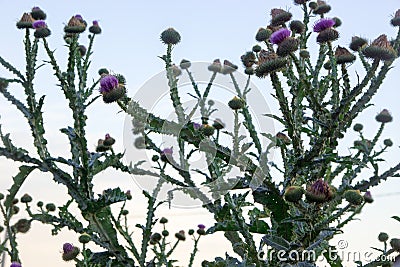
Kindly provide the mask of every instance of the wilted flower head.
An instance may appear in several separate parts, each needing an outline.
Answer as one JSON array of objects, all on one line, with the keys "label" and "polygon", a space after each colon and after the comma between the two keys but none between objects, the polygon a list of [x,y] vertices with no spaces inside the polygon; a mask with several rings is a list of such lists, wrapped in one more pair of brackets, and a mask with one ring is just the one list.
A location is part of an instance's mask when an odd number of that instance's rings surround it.
[{"label": "wilted flower head", "polygon": [[328,201],[333,198],[333,193],[328,183],[321,179],[316,180],[314,183],[307,187],[306,193],[306,197],[309,201],[318,203],[322,203]]},{"label": "wilted flower head", "polygon": [[316,32],[321,32],[326,29],[333,27],[335,24],[335,20],[328,18],[323,18],[319,20],[314,24],[313,31]]},{"label": "wilted flower head", "polygon": [[387,109],[383,109],[379,114],[377,114],[375,118],[378,122],[383,123],[387,123],[392,121],[393,119],[392,115],[390,113]]},{"label": "wilted flower head", "polygon": [[44,20],[40,20],[33,22],[33,24],[32,25],[34,29],[45,28],[47,27],[47,25]]},{"label": "wilted flower head", "polygon": [[394,49],[391,44],[388,40],[386,35],[382,34],[372,42],[370,46],[367,47],[362,51],[366,57],[371,58],[382,60],[390,60],[394,59],[397,55],[397,53]]},{"label": "wilted flower head", "polygon": [[30,13],[24,13],[21,18],[20,21],[17,22],[16,25],[18,29],[30,28],[34,27],[32,25],[34,21]]},{"label": "wilted flower head", "polygon": [[172,155],[173,153],[173,148],[172,147],[170,148],[166,148],[161,151],[161,154],[166,155]]},{"label": "wilted flower head", "polygon": [[285,28],[283,28],[273,33],[272,34],[270,38],[270,42],[274,44],[279,44],[291,35],[291,31]]},{"label": "wilted flower head", "polygon": [[277,26],[281,25],[285,23],[291,19],[292,15],[291,13],[286,11],[282,9],[275,8],[271,10],[271,18],[272,16],[271,25],[273,26]]},{"label": "wilted flower head", "polygon": [[100,92],[102,93],[109,92],[116,88],[118,85],[118,80],[115,76],[111,75],[106,75],[108,76],[104,76],[100,81]]},{"label": "wilted flower head", "polygon": [[335,52],[336,63],[339,64],[351,63],[352,62],[356,60],[356,57],[345,48],[340,46],[338,46]]},{"label": "wilted flower head", "polygon": [[372,203],[374,200],[372,196],[370,191],[367,191],[364,195],[363,197],[365,202],[368,203]]}]

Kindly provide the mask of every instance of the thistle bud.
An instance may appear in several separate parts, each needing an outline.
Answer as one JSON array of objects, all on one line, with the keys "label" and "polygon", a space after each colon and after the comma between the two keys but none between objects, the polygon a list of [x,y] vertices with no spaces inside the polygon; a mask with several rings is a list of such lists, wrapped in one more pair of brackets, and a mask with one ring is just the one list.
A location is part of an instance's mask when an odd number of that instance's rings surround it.
[{"label": "thistle bud", "polygon": [[185,232],[182,230],[175,234],[175,237],[180,241],[185,241],[186,237],[185,236]]},{"label": "thistle bud", "polygon": [[75,259],[79,253],[80,252],[79,248],[78,248],[73,245],[69,243],[65,243],[63,246],[63,250],[62,259],[65,261],[70,261]]},{"label": "thistle bud", "polygon": [[258,65],[255,71],[256,76],[262,78],[272,72],[276,72],[284,69],[287,65],[287,61],[285,58],[279,57],[276,53],[263,50],[258,54]]},{"label": "thistle bud", "polygon": [[326,3],[326,2],[321,0],[317,0],[317,5],[313,11],[314,15],[315,14],[321,15],[327,13],[331,10],[331,6],[327,4]]},{"label": "thistle bud", "polygon": [[224,128],[225,126],[225,125],[222,121],[221,119],[215,119],[212,125],[215,129],[220,130]]},{"label": "thistle bud", "polygon": [[109,72],[106,68],[102,68],[98,70],[98,74],[101,76],[110,74],[109,73]]},{"label": "thistle bud", "polygon": [[359,123],[357,123],[353,126],[353,130],[357,132],[361,132],[363,129],[363,125]]},{"label": "thistle bud", "polygon": [[157,155],[153,155],[151,160],[154,162],[157,162],[158,161],[160,157]]},{"label": "thistle bud", "polygon": [[181,75],[182,73],[181,69],[177,66],[174,64],[169,68],[172,70],[172,74],[176,77]]},{"label": "thistle bud", "polygon": [[164,217],[163,216],[160,220],[161,225],[162,224],[166,224],[168,221],[168,219]]},{"label": "thistle bud", "polygon": [[228,106],[233,110],[237,110],[242,109],[245,105],[245,103],[243,99],[239,98],[236,96],[228,102]]},{"label": "thistle bud", "polygon": [[150,243],[152,245],[156,245],[162,238],[162,237],[159,233],[155,233],[151,235],[150,238],[149,244]]},{"label": "thistle bud", "polygon": [[24,203],[28,203],[32,201],[32,197],[28,194],[24,194],[21,198],[21,202]]},{"label": "thistle bud", "polygon": [[68,23],[64,28],[64,32],[68,33],[77,34],[84,32],[86,29],[87,25],[86,21],[84,21],[81,15],[74,15],[76,16],[72,16]]},{"label": "thistle bud", "polygon": [[78,50],[81,56],[82,57],[86,55],[87,49],[84,45],[79,45]]},{"label": "thistle bud", "polygon": [[363,197],[365,202],[368,203],[373,203],[374,199],[373,199],[371,194],[370,191],[367,191],[364,195]]},{"label": "thistle bud", "polygon": [[225,75],[227,74],[231,74],[232,73],[238,69],[238,66],[237,66],[229,61],[228,60],[224,60],[223,69],[222,67],[221,73]]},{"label": "thistle bud", "polygon": [[52,212],[56,210],[56,206],[52,203],[47,203],[45,207],[47,211]]},{"label": "thistle bud", "polygon": [[145,149],[146,147],[145,137],[141,136],[137,137],[134,141],[134,144],[135,148],[140,149]]},{"label": "thistle bud", "polygon": [[385,146],[390,147],[394,144],[393,143],[391,139],[385,139],[383,142]]},{"label": "thistle bud", "polygon": [[397,53],[391,45],[387,38],[386,34],[382,34],[376,39],[367,47],[362,51],[365,56],[369,58],[377,59],[385,61],[388,60],[393,60],[396,56],[397,58]]},{"label": "thistle bud", "polygon": [[204,125],[202,125],[201,128],[202,133],[206,136],[212,136],[214,134],[215,130],[213,126],[206,124]]},{"label": "thistle bud", "polygon": [[169,235],[169,231],[167,230],[163,230],[162,233],[163,236],[165,237]]},{"label": "thistle bud", "polygon": [[89,32],[93,34],[100,34],[102,30],[101,29],[98,23],[99,22],[95,20],[94,22],[93,20],[93,25],[89,27]]},{"label": "thistle bud", "polygon": [[308,6],[309,6],[309,8],[313,9],[313,10],[317,8],[318,6],[318,4],[317,3],[313,1],[314,2],[310,2]]},{"label": "thistle bud", "polygon": [[355,56],[351,53],[345,48],[340,46],[338,46],[335,52],[336,63],[338,64],[342,64],[351,63],[355,61],[356,60],[356,56]]},{"label": "thistle bud", "polygon": [[51,32],[49,28],[48,30],[47,24],[42,20],[36,20],[32,25],[35,30],[34,35],[37,38],[45,38],[49,36],[50,36]]},{"label": "thistle bud", "polygon": [[212,64],[208,66],[208,70],[214,72],[221,72],[222,66],[219,59],[215,59]]},{"label": "thistle bud", "polygon": [[261,47],[260,45],[255,45],[252,47],[252,51],[256,53],[260,52],[262,48]]},{"label": "thistle bud", "polygon": [[161,33],[160,38],[163,43],[169,45],[175,45],[180,42],[181,38],[180,34],[173,28],[168,28]]},{"label": "thistle bud", "polygon": [[344,197],[350,204],[354,205],[358,205],[362,204],[362,203],[364,199],[361,195],[359,190],[348,190],[344,192]]},{"label": "thistle bud", "polygon": [[392,115],[391,115],[387,109],[383,109],[379,114],[377,114],[375,118],[376,120],[377,121],[381,123],[387,123],[392,121],[393,119]]},{"label": "thistle bud", "polygon": [[125,216],[129,214],[129,211],[124,209],[124,210],[121,211],[121,215]]},{"label": "thistle bud", "polygon": [[46,18],[46,13],[38,7],[33,7],[31,11],[31,15],[34,20],[45,20]]},{"label": "thistle bud", "polygon": [[298,5],[300,5],[304,4],[309,0],[294,0],[294,3]]},{"label": "thistle bud", "polygon": [[194,233],[194,229],[189,229],[188,232],[189,235],[193,235]]},{"label": "thistle bud", "polygon": [[182,59],[180,63],[180,68],[182,69],[186,69],[190,68],[191,64],[192,63],[188,60],[184,59]]},{"label": "thistle bud", "polygon": [[24,13],[21,18],[16,24],[17,28],[20,29],[26,29],[33,28],[33,25],[32,25],[35,20],[32,18],[31,14],[27,13]]},{"label": "thistle bud", "polygon": [[300,57],[306,59],[306,58],[310,58],[310,54],[308,50],[304,49],[301,49],[299,53]]},{"label": "thistle bud", "polygon": [[340,27],[342,24],[342,20],[341,22],[340,18],[336,17],[334,17],[331,19],[335,21],[335,23],[333,27],[338,28],[336,27]]},{"label": "thistle bud", "polygon": [[263,28],[259,28],[258,32],[257,32],[255,37],[256,41],[260,42],[264,42],[265,41],[270,37],[272,32],[268,29]]},{"label": "thistle bud", "polygon": [[357,36],[353,36],[351,42],[349,46],[350,49],[354,51],[357,51],[367,45],[368,41],[365,39]]},{"label": "thistle bud", "polygon": [[126,195],[127,200],[131,200],[132,199],[132,195],[130,190],[129,190],[125,193]]},{"label": "thistle bud", "polygon": [[327,183],[323,180],[319,179],[307,187],[306,194],[306,199],[311,202],[322,203],[326,202],[332,199],[334,195],[333,188]]},{"label": "thistle bud", "polygon": [[22,233],[27,233],[29,230],[31,226],[31,221],[26,219],[20,219],[14,226],[17,232]]},{"label": "thistle bud", "polygon": [[89,234],[85,233],[84,233],[80,235],[78,240],[79,240],[80,243],[85,244],[91,241],[91,236]]},{"label": "thistle bud", "polygon": [[398,26],[396,27],[400,26],[400,9],[398,10],[397,10],[394,16],[391,20],[390,23],[391,21],[392,26],[396,26],[394,27]]},{"label": "thistle bud", "polygon": [[381,232],[380,234],[379,232],[378,239],[380,242],[386,242],[389,238],[388,234],[384,232]]},{"label": "thistle bud", "polygon": [[275,8],[271,10],[271,18],[272,16],[271,22],[271,26],[279,26],[284,24],[292,18],[292,14],[291,13],[281,9]]},{"label": "thistle bud", "polygon": [[400,239],[396,238],[392,238],[390,241],[390,244],[393,249],[397,251],[400,251]]},{"label": "thistle bud", "polygon": [[304,191],[302,187],[298,186],[291,186],[287,188],[286,189],[284,195],[286,201],[293,202],[298,202],[302,198]]},{"label": "thistle bud", "polygon": [[241,60],[244,66],[244,67],[248,68],[253,66],[255,64],[256,58],[255,54],[252,52],[246,52],[245,54],[241,56]]},{"label": "thistle bud", "polygon": [[0,78],[0,91],[3,91],[7,89],[9,84],[9,83],[6,79]]},{"label": "thistle bud", "polygon": [[291,21],[289,26],[292,32],[299,34],[303,33],[305,29],[305,25],[301,21],[297,20],[292,20],[294,21]]},{"label": "thistle bud", "polygon": [[247,69],[246,67],[244,73],[247,75],[253,75],[255,72],[253,68],[252,67],[248,67]]}]

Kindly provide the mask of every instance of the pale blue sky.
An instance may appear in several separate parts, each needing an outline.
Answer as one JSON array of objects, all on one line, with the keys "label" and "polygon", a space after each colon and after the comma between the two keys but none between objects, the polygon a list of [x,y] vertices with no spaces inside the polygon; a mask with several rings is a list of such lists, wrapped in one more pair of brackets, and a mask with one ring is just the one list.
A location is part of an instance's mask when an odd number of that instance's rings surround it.
[{"label": "pale blue sky", "polygon": [[[40,6],[48,15],[47,23],[53,34],[48,39],[52,49],[57,49],[56,54],[61,61],[66,50],[63,39],[63,27],[72,15],[81,14],[89,23],[94,19],[98,20],[104,32],[95,41],[92,75],[96,75],[98,68],[105,67],[126,76],[130,96],[145,82],[164,68],[162,62],[157,56],[163,54],[165,47],[159,42],[159,35],[165,28],[174,27],[181,33],[182,41],[174,50],[174,58],[177,63],[184,57],[193,61],[211,61],[216,58],[228,59],[240,66],[240,55],[255,45],[254,36],[259,26],[266,26],[270,20],[269,11],[273,7],[289,8],[296,16],[300,11],[289,0],[259,1],[159,1],[43,1],[1,1],[2,7],[0,54],[19,67],[23,67],[22,39],[24,32],[16,29],[15,24],[23,13],[30,10],[32,6]],[[398,0],[370,1],[358,1],[338,0],[329,2],[333,7],[330,16],[340,17],[344,25],[338,29],[342,37],[334,44],[347,46],[353,34],[373,39],[383,33],[394,37],[397,30],[389,25],[390,16],[400,7]],[[346,239],[352,249],[367,250],[369,246],[379,246],[375,236],[381,231],[387,231],[394,236],[400,237],[400,227],[389,216],[400,215],[397,204],[399,196],[378,197],[372,205],[367,206],[361,220],[351,223],[342,239]],[[375,114],[385,107],[394,115],[394,122],[388,125],[383,137],[391,137],[395,145],[392,151],[385,155],[387,162],[384,166],[394,165],[399,158],[400,107],[398,103],[399,70],[398,61],[372,103],[376,105],[370,108],[358,119],[365,124],[365,132],[371,136],[378,126],[374,119]],[[29,235],[21,237],[22,244],[21,251],[25,266],[72,266],[62,262],[59,252],[64,241],[73,241],[72,236],[66,232],[57,237],[51,237],[49,228],[36,224]],[[50,68],[48,65],[41,70],[37,82],[39,92],[48,96],[44,115],[47,120],[48,136],[51,151],[56,154],[67,155],[65,138],[55,130],[65,126],[68,120],[65,103],[61,98]],[[124,115],[116,115],[118,108],[99,102],[93,105],[88,125],[89,141],[94,147],[97,139],[107,131],[117,138],[116,148],[122,150],[122,136]],[[11,132],[14,140],[21,145],[29,145],[30,139],[25,137],[27,128],[19,113],[1,98],[0,103],[1,123],[5,132]],[[104,172],[99,179],[99,189],[118,185],[126,189],[131,188],[135,193],[136,204],[131,204],[132,220],[143,220],[144,208],[139,202],[144,201],[130,176],[115,176],[113,172]],[[38,200],[51,201],[66,191],[49,181],[50,176],[34,174],[23,188],[23,192],[28,191]],[[194,227],[200,222],[210,222],[210,216],[199,209],[194,210],[164,209],[162,215],[169,215],[177,229]],[[222,254],[226,249],[222,242],[215,248],[213,237],[208,237],[200,245],[201,257],[209,259]],[[0,162],[0,191],[4,192],[11,182],[11,175],[15,175],[17,168],[2,158]],[[379,189],[372,189],[374,195],[400,191],[400,183],[393,178]],[[253,79],[259,88],[264,90],[272,110],[278,110],[269,94],[271,89],[268,80]],[[182,266],[186,264],[189,253],[181,253]],[[350,73],[354,76],[355,70],[362,71],[359,65],[350,67]],[[0,68],[0,77],[7,73]],[[21,96],[20,90],[15,87],[16,94]]]}]

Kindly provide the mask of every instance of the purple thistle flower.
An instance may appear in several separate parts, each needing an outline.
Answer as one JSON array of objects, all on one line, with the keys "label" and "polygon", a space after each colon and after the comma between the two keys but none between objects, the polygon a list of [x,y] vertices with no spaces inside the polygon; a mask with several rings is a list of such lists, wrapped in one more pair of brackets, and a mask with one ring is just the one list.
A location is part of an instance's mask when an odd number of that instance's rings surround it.
[{"label": "purple thistle flower", "polygon": [[97,20],[94,20],[93,22],[93,26],[99,26],[99,24]]},{"label": "purple thistle flower", "polygon": [[274,44],[279,44],[291,35],[291,31],[285,28],[283,28],[273,33],[272,34],[270,38],[270,42]]},{"label": "purple thistle flower", "polygon": [[76,14],[74,17],[79,20],[83,20],[83,18],[80,14]]},{"label": "purple thistle flower", "polygon": [[172,155],[173,153],[173,148],[172,147],[170,148],[166,148],[161,151],[161,154],[164,155]]},{"label": "purple thistle flower", "polygon": [[39,7],[36,6],[32,8],[32,11],[36,11],[41,10],[40,7]]},{"label": "purple thistle flower", "polygon": [[111,91],[117,87],[118,85],[118,80],[115,76],[111,75],[108,75],[104,77],[100,80],[100,92],[102,93],[106,93]]},{"label": "purple thistle flower", "polygon": [[63,248],[63,252],[66,253],[70,253],[72,250],[73,252],[74,246],[70,243],[64,243]]},{"label": "purple thistle flower", "polygon": [[18,262],[11,262],[11,263],[10,267],[21,267],[22,265]]},{"label": "purple thistle flower", "polygon": [[335,24],[335,20],[328,18],[323,18],[319,20],[314,24],[313,31],[316,32],[321,32],[326,29],[333,27]]},{"label": "purple thistle flower", "polygon": [[201,124],[197,123],[193,123],[193,127],[195,130],[199,130],[201,128]]},{"label": "purple thistle flower", "polygon": [[200,225],[199,223],[198,228],[204,230],[206,228],[205,225],[201,224]]},{"label": "purple thistle flower", "polygon": [[44,20],[38,20],[34,22],[33,23],[32,25],[34,29],[42,28],[46,28],[47,26]]}]

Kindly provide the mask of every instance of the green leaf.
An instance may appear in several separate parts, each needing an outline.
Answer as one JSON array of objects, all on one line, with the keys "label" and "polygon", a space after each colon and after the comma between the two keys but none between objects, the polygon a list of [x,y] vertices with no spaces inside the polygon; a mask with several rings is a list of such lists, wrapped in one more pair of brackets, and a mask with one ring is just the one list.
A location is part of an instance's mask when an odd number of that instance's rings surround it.
[{"label": "green leaf", "polygon": [[267,234],[270,229],[269,225],[264,221],[262,220],[257,220],[251,224],[249,228],[250,232],[254,233]]},{"label": "green leaf", "polygon": [[290,247],[290,243],[288,241],[281,237],[272,235],[265,235],[262,239],[263,242],[268,245],[277,250],[288,251]]},{"label": "green leaf", "polygon": [[4,205],[7,207],[10,207],[12,202],[23,183],[28,176],[36,167],[37,166],[24,166],[26,165],[19,167],[20,172],[14,177],[13,178],[13,184],[9,190],[9,195],[7,195]]},{"label": "green leaf", "polygon": [[213,226],[209,228],[208,227],[207,234],[211,234],[220,231],[225,231],[223,232],[230,231],[238,231],[239,229],[239,228],[235,221],[234,221],[228,220],[230,221],[219,222],[217,223]]},{"label": "green leaf", "polygon": [[99,198],[89,204],[89,209],[94,212],[95,211],[111,205],[112,204],[119,202],[124,201],[127,199],[125,192],[124,192],[119,188],[116,188],[112,189],[108,189],[104,191],[102,195],[99,195]]},{"label": "green leaf", "polygon": [[398,216],[393,216],[390,218],[392,218],[400,222],[400,217]]}]

